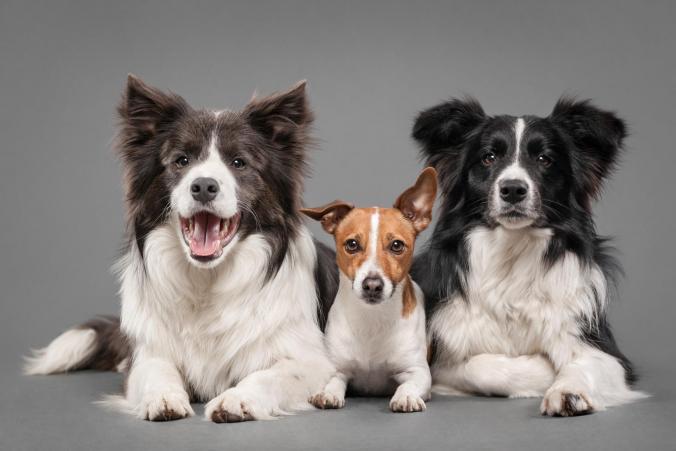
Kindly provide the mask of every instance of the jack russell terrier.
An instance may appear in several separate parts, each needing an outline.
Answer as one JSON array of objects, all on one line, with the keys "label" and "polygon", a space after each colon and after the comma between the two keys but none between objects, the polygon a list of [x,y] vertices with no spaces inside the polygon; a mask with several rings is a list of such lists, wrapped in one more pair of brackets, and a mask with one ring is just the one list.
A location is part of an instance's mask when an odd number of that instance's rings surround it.
[{"label": "jack russell terrier", "polygon": [[425,410],[425,401],[430,398],[431,378],[427,357],[424,298],[421,290],[409,275],[416,236],[430,224],[437,188],[437,174],[433,168],[426,168],[420,175],[415,184],[400,195],[392,208],[356,208],[345,201],[335,201],[323,207],[302,209],[302,213],[321,222],[323,229],[335,237],[337,264],[340,270],[340,281],[336,298],[329,313],[326,331],[326,343],[329,355],[336,368],[336,372],[323,390],[311,397],[310,402],[320,409],[343,408],[347,387],[361,395],[393,395],[389,405],[393,412],[413,412]]}]

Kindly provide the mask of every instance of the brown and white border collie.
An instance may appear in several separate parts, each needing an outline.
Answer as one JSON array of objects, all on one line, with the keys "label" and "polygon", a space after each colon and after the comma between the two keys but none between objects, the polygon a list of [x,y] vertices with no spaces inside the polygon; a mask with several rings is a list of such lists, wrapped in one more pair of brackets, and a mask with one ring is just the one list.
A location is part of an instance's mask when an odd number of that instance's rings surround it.
[{"label": "brown and white border collie", "polygon": [[129,225],[128,247],[118,266],[121,283],[121,320],[102,318],[67,331],[27,360],[26,373],[45,374],[88,368],[127,370],[124,396],[114,402],[140,418],[151,420],[174,420],[192,415],[191,401],[206,401],[205,416],[217,423],[269,418],[289,411],[311,407],[306,401],[326,384],[333,368],[325,355],[318,316],[320,300],[332,301],[338,283],[332,253],[314,243],[298,213],[312,116],[302,82],[285,92],[252,101],[241,111],[212,111],[192,109],[183,98],[151,87],[131,75],[118,110],[121,124],[117,148],[123,164]]}]

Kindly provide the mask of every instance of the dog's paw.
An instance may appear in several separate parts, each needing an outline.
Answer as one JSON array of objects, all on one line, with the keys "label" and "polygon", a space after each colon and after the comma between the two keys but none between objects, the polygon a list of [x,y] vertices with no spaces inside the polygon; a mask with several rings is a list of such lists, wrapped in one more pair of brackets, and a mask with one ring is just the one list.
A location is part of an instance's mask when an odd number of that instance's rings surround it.
[{"label": "dog's paw", "polygon": [[170,421],[185,418],[195,414],[191,407],[187,393],[183,392],[167,392],[165,393],[148,395],[144,397],[140,406],[140,416],[146,420],[155,421]]},{"label": "dog's paw", "polygon": [[389,404],[390,409],[394,412],[417,412],[426,410],[426,405],[423,399],[419,395],[404,393],[395,393]]},{"label": "dog's paw", "polygon": [[542,415],[557,416],[563,417],[584,415],[593,413],[595,409],[588,395],[581,390],[550,389],[545,395],[541,404],[540,411]]},{"label": "dog's paw", "polygon": [[232,423],[255,420],[257,419],[252,402],[245,399],[241,392],[235,388],[231,388],[207,403],[205,407],[205,417],[210,420],[216,423]]},{"label": "dog's paw", "polygon": [[329,392],[324,391],[312,396],[308,401],[317,408],[322,409],[336,409],[343,408],[345,404],[345,400],[344,396],[340,396]]}]

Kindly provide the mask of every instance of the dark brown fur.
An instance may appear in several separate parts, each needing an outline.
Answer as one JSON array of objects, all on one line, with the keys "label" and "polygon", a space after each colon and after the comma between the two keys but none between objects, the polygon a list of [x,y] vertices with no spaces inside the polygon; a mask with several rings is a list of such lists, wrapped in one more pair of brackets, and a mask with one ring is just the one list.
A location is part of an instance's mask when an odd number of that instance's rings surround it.
[{"label": "dark brown fur", "polygon": [[95,351],[90,358],[74,369],[92,369],[104,371],[115,371],[123,360],[131,355],[131,347],[127,337],[120,331],[120,322],[119,318],[111,316],[99,316],[84,323],[77,328],[80,329],[93,329],[96,333],[96,347]]},{"label": "dark brown fur", "polygon": [[267,276],[274,275],[284,259],[290,239],[294,237],[301,222],[298,213],[306,166],[305,152],[310,143],[309,130],[314,117],[306,98],[304,81],[288,91],[253,100],[240,111],[227,111],[216,117],[212,112],[193,109],[179,96],[150,87],[134,76],[130,76],[125,94],[118,108],[121,124],[117,149],[123,164],[128,218],[131,237],[130,244],[135,243],[142,255],[146,236],[152,230],[168,220],[171,189],[180,181],[183,171],[173,164],[177,156],[184,154],[194,159],[205,158],[212,134],[217,134],[220,154],[226,164],[236,158],[244,158],[247,163],[246,170],[232,170],[240,188],[238,193],[242,218],[238,234],[242,239],[255,232],[263,234],[274,250]]}]

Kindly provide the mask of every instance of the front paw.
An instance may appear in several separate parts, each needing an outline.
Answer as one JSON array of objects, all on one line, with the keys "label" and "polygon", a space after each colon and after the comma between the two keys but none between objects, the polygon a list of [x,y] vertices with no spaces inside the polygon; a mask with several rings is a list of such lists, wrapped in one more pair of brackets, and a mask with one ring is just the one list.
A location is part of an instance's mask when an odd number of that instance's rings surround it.
[{"label": "front paw", "polygon": [[329,392],[324,391],[314,395],[308,401],[317,408],[322,409],[336,409],[343,408],[345,404],[345,400],[343,396],[336,395]]},{"label": "front paw", "polygon": [[185,418],[195,414],[191,407],[187,393],[183,392],[168,392],[166,393],[146,395],[141,402],[140,411],[140,415],[143,419],[153,421],[170,421]]},{"label": "front paw", "polygon": [[251,400],[246,400],[241,392],[235,388],[231,388],[210,401],[205,407],[205,417],[210,420],[216,423],[232,423],[255,420],[257,419]]},{"label": "front paw", "polygon": [[426,405],[424,401],[420,396],[414,394],[400,393],[395,393],[389,404],[390,409],[394,412],[417,412],[426,410]]},{"label": "front paw", "polygon": [[540,409],[542,415],[557,416],[563,417],[584,415],[593,413],[595,409],[588,395],[582,390],[550,389],[545,394]]}]

